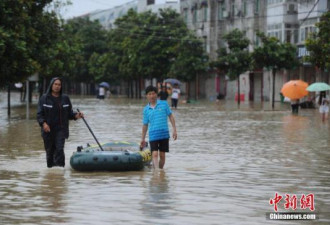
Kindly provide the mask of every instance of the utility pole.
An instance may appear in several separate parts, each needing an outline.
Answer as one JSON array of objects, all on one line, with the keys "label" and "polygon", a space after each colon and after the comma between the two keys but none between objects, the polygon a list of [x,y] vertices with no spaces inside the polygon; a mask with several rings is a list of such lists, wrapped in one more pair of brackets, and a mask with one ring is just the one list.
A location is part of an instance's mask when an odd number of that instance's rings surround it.
[{"label": "utility pole", "polygon": [[11,113],[10,104],[10,84],[8,84],[8,89],[7,94],[8,100],[6,101],[8,101],[7,114],[9,118]]}]

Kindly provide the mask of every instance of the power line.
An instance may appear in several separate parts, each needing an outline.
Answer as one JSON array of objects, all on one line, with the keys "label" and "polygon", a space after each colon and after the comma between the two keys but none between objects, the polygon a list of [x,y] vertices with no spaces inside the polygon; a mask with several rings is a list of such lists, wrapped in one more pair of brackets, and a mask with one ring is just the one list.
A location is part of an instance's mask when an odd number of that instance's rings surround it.
[{"label": "power line", "polygon": [[[245,20],[256,19],[269,18],[283,16],[290,16],[293,14],[282,13],[284,14],[269,15],[257,16],[259,15],[247,17],[231,17],[227,18],[210,20],[202,21],[184,21],[185,24],[191,24],[195,25],[208,23],[217,22],[224,22],[238,20]],[[304,14],[309,13],[300,25],[307,20],[308,17],[315,7],[315,4],[313,8],[311,11],[306,11],[297,13],[294,15]],[[168,23],[164,23],[160,25],[164,25],[175,24],[179,24],[182,22],[174,19],[172,20],[170,19]],[[146,25],[145,23],[141,23],[135,22],[134,24],[142,26]],[[324,13],[327,11],[323,11],[319,10],[317,11],[313,11],[315,12]],[[149,24],[148,27],[150,27]]]},{"label": "power line", "polygon": [[319,0],[317,0],[310,11],[308,13],[304,19],[302,21],[300,25],[301,26],[307,19],[316,6],[318,4]]},{"label": "power line", "polygon": [[[261,16],[255,15],[257,16],[243,17],[232,17],[220,19],[209,20],[203,21],[195,21],[197,22],[189,21],[185,23],[187,24],[194,24],[205,23],[210,22],[223,21],[225,22],[229,20],[231,21],[236,20],[253,19],[270,18],[274,17],[287,16],[303,14],[309,13],[310,15],[310,11],[303,11],[305,12],[301,12],[293,14],[287,14],[287,13],[272,15],[265,15]],[[313,11],[316,12],[324,13],[327,11],[323,11],[317,10],[319,11]],[[307,19],[307,18],[308,17],[304,18]]]},{"label": "power line", "polygon": [[[180,22],[175,20],[174,19],[172,23],[168,23],[157,25],[148,26],[148,29],[150,30],[143,29],[145,28],[145,24],[143,23],[133,23],[127,24],[130,26],[123,28],[124,27],[120,27],[114,28],[130,34],[132,33],[132,28],[139,28],[139,25],[141,29],[140,31],[136,31],[135,35],[139,35],[141,37],[149,37],[150,35],[154,35],[154,39],[155,38],[159,40],[168,40],[187,41],[196,41],[192,39],[184,39],[186,40],[174,38],[167,35],[168,36],[161,36],[165,34],[160,31],[162,25],[166,25],[176,23],[182,23]],[[307,12],[303,12],[301,13],[305,13]],[[134,26],[137,25],[137,27]],[[157,28],[158,30],[158,31],[156,30]],[[203,22],[198,22],[201,23]]]},{"label": "power line", "polygon": [[195,39],[184,38],[188,36],[186,36],[182,38],[176,38],[167,36],[155,35],[155,33],[142,32],[138,33],[139,32],[132,33],[132,31],[127,29],[117,28],[115,28],[128,34],[130,34],[135,35],[139,37],[146,38],[152,38],[157,40],[168,41],[189,42],[187,43],[197,42],[201,42],[201,40],[197,38]]},{"label": "power line", "polygon": [[[183,21],[179,21],[175,19],[171,20],[171,19],[168,21],[164,21],[167,22],[162,24],[156,25],[148,25],[149,30],[145,29],[146,24],[137,22],[131,23],[132,27],[131,28],[135,28],[141,26],[141,32],[137,31],[132,35],[135,35],[139,37],[148,38],[152,38],[156,40],[161,40],[165,41],[169,40],[174,41],[182,41],[195,42],[196,40],[184,38],[174,38],[168,35],[164,36],[164,34],[160,30],[162,26],[165,26],[169,24],[180,24],[184,23]],[[246,17],[234,18],[225,18],[223,21],[225,22],[229,20],[255,19],[263,18],[276,17],[281,16],[292,15],[293,14],[288,14],[284,14],[270,15]],[[300,12],[295,14],[304,14],[308,13],[308,14],[303,20],[303,21],[300,25],[304,23],[307,19],[312,11],[313,11],[319,0],[318,0],[310,11]],[[132,32],[129,26],[126,28],[120,27],[114,28],[119,30],[128,34],[132,34]],[[209,23],[213,21],[219,21],[217,20],[208,20],[206,21],[189,22],[184,24],[194,24],[194,25],[202,23]],[[202,41],[202,39],[197,39],[198,41]],[[324,12],[322,11],[314,11],[317,12]],[[221,21],[223,20],[218,20]]]}]

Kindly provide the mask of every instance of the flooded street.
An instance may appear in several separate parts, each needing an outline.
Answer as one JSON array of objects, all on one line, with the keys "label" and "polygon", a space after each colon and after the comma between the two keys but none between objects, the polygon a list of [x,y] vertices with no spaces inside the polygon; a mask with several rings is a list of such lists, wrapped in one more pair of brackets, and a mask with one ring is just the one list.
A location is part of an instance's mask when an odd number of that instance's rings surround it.
[{"label": "flooded street", "polygon": [[[12,119],[7,119],[5,103],[1,103],[0,118],[0,224],[66,224],[70,225],[85,224],[241,224],[247,225],[278,224],[330,224],[330,122],[322,123],[317,109],[301,109],[298,116],[292,116],[288,105],[278,103],[275,111],[269,110],[268,106],[242,104],[238,111],[235,102],[226,102],[214,103],[201,101],[195,104],[179,104],[178,109],[173,112],[176,120],[178,135],[178,141],[170,140],[170,149],[164,170],[155,172],[147,167],[144,171],[132,172],[77,172],[72,170],[69,163],[70,157],[78,145],[95,144],[93,137],[82,120],[70,122],[70,136],[65,145],[66,167],[47,169],[44,150],[39,127],[35,119],[36,105],[31,105],[30,120],[25,120],[25,105],[12,107]],[[108,99],[104,101],[90,98],[86,99],[71,97],[74,109],[79,108],[85,115],[86,120],[101,143],[113,141],[140,141],[142,126],[142,110],[147,100]],[[278,207],[281,212],[289,212],[293,211],[284,208],[285,194],[296,195],[298,199],[297,211],[309,213],[310,209],[300,209],[300,199],[302,195],[314,194],[315,212],[320,219],[305,221],[271,221],[266,219],[266,213],[274,211],[274,205],[269,205],[269,200],[275,197],[275,193],[284,196]]]}]

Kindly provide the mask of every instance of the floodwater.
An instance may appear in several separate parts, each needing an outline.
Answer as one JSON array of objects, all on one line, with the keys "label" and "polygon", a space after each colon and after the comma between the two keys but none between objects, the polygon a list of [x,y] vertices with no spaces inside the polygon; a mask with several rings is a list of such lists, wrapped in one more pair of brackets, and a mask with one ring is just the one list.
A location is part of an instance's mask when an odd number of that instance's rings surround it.
[{"label": "floodwater", "polygon": [[[69,159],[77,146],[95,142],[82,120],[70,122],[70,136],[65,145],[66,159],[66,168],[47,168],[40,130],[34,118],[36,105],[31,106],[30,119],[26,121],[25,106],[13,106],[11,120],[7,119],[5,103],[1,103],[0,116],[0,224],[66,224],[70,225],[85,224],[247,224],[255,225],[270,224],[330,224],[330,174],[329,121],[321,122],[317,109],[301,109],[298,116],[292,116],[288,105],[277,104],[275,111],[269,110],[269,105],[263,106],[259,104],[242,104],[239,111],[234,102],[222,102],[218,103],[201,101],[194,104],[179,104],[179,108],[173,112],[176,119],[178,134],[178,141],[170,140],[170,149],[164,170],[156,171],[147,168],[143,171],[133,172],[78,172],[71,169]],[[74,97],[72,101],[74,106],[84,112],[87,121],[100,142],[119,141],[140,142],[142,109],[146,100],[109,99],[102,101],[90,98]],[[319,218],[313,221],[271,221],[266,219],[266,213],[274,212],[274,206],[268,202],[277,194],[284,197],[278,205],[280,212],[292,212],[292,209],[284,209],[285,194],[297,197],[297,212],[311,213],[311,204],[304,209],[300,209],[302,195],[314,194],[314,212]]]}]

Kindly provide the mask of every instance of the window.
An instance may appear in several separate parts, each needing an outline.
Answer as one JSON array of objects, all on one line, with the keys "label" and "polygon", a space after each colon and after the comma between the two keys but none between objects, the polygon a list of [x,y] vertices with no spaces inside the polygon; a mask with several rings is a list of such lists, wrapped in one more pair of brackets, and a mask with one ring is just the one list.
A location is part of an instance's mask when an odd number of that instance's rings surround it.
[{"label": "window", "polygon": [[282,24],[280,23],[276,24],[271,24],[267,26],[267,32],[271,37],[275,37],[281,41],[282,41],[283,37],[282,39]]},{"label": "window", "polygon": [[184,9],[183,10],[183,14],[184,22],[187,23],[188,23],[188,9],[186,8]]},{"label": "window", "polygon": [[303,28],[301,29],[300,30],[300,41],[302,42],[306,39],[305,36],[305,29]]},{"label": "window", "polygon": [[298,43],[299,37],[299,31],[300,30],[296,29],[294,31],[294,43]]},{"label": "window", "polygon": [[243,6],[242,13],[243,11],[243,16],[246,16],[247,14],[247,1],[245,1],[243,2]]},{"label": "window", "polygon": [[292,36],[291,30],[286,30],[286,40],[284,40],[288,43],[291,43],[291,34]]},{"label": "window", "polygon": [[203,43],[204,47],[203,45],[205,52],[207,52],[207,36],[203,36]]},{"label": "window", "polygon": [[196,23],[197,21],[197,9],[193,10],[193,23]]},{"label": "window", "polygon": [[224,2],[219,2],[218,7],[218,19],[220,20],[226,17],[225,16],[224,14],[226,13],[224,13],[226,9],[225,6]]},{"label": "window", "polygon": [[255,13],[258,14],[260,9],[260,0],[256,0],[256,1],[255,5],[256,3],[255,8]]},{"label": "window", "polygon": [[[256,33],[255,33],[254,37],[255,35],[255,45],[257,48],[260,44],[260,38],[258,37]],[[268,35],[269,37],[269,34]]]},{"label": "window", "polygon": [[231,16],[234,17],[235,17],[235,7],[234,3],[231,7]]},{"label": "window", "polygon": [[197,4],[193,4],[191,8],[192,18],[192,22],[195,23],[197,22],[197,12],[198,8],[197,10]]},{"label": "window", "polygon": [[207,21],[208,19],[208,6],[206,5],[204,5],[203,10],[203,21]]},{"label": "window", "polygon": [[305,39],[307,39],[309,35],[310,30],[309,27],[305,27]]},{"label": "window", "polygon": [[297,13],[296,8],[297,7],[293,4],[289,4],[287,12],[288,14],[292,14]]},{"label": "window", "polygon": [[284,1],[282,0],[268,0],[267,3],[269,5],[282,3]]},{"label": "window", "polygon": [[155,4],[155,0],[147,0],[147,5],[150,5]]}]

